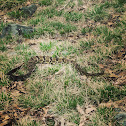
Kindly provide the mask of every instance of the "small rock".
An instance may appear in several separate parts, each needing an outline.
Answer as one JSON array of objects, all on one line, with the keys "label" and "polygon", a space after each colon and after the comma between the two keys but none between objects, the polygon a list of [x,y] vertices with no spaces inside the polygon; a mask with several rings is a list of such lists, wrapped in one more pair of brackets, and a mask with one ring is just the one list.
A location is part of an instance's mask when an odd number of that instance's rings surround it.
[{"label": "small rock", "polygon": [[123,126],[126,126],[126,112],[121,112],[117,114],[114,118],[119,124],[123,124]]},{"label": "small rock", "polygon": [[2,38],[9,34],[16,35],[22,35],[27,33],[28,34],[34,31],[32,27],[24,26],[17,24],[9,24],[8,26],[3,29],[2,34],[1,36],[0,34],[0,38]]},{"label": "small rock", "polygon": [[23,7],[18,10],[21,10],[24,14],[25,17],[28,17],[33,15],[37,9],[37,6],[34,4],[30,5],[25,7]]}]

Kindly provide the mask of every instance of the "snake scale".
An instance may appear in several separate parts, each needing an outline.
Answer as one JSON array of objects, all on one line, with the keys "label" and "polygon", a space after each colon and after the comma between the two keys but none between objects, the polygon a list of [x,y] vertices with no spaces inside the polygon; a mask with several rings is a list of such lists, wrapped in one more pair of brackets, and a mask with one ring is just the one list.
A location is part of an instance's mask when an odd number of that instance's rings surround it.
[{"label": "snake scale", "polygon": [[[72,64],[75,69],[82,75],[91,76],[96,76],[103,75],[104,73],[104,72],[102,69],[100,73],[88,73],[85,68],[83,68],[75,61],[65,58],[60,57],[58,58],[47,56],[34,56],[30,58],[26,64],[24,63],[8,72],[7,75],[9,75],[11,80],[16,81],[23,81],[27,79],[35,70],[36,63],[37,65],[38,63],[45,64],[50,64],[61,63],[65,63],[69,64],[68,63]],[[23,66],[25,65],[26,67],[28,72],[26,73],[28,74],[20,75],[15,75],[13,74]]]}]

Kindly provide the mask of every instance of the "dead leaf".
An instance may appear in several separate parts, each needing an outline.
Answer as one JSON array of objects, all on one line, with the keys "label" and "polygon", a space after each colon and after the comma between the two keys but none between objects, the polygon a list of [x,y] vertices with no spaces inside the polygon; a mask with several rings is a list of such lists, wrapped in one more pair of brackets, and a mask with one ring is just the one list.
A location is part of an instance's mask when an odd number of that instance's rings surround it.
[{"label": "dead leaf", "polygon": [[21,93],[19,91],[15,90],[11,92],[12,98],[13,96],[16,97],[21,95]]},{"label": "dead leaf", "polygon": [[126,111],[126,98],[125,96],[122,100],[116,101],[115,102],[111,101],[107,102],[108,103],[103,103],[99,104],[99,107],[105,107],[110,108],[110,107],[123,109],[124,110]]},{"label": "dead leaf", "polygon": [[108,68],[106,68],[105,71],[105,73],[110,74],[108,76],[112,78],[115,77],[113,78],[118,78],[118,76],[114,74],[114,72]]},{"label": "dead leaf", "polygon": [[118,78],[114,84],[115,85],[120,85],[118,86],[126,85],[126,76],[122,76],[121,78]]},{"label": "dead leaf", "polygon": [[8,22],[7,21],[7,18],[4,14],[4,18],[2,19],[4,19],[4,23]]},{"label": "dead leaf", "polygon": [[18,116],[17,113],[14,113],[14,116],[17,117]]},{"label": "dead leaf", "polygon": [[2,116],[1,114],[1,119],[2,117],[5,121],[6,120],[10,118],[7,114],[3,114]]},{"label": "dead leaf", "polygon": [[79,126],[85,126],[85,125],[90,119],[91,114],[95,111],[96,111],[96,108],[92,105],[88,105],[85,110],[85,112],[78,104],[77,106],[77,111],[81,114],[80,118],[80,122]]},{"label": "dead leaf", "polygon": [[112,123],[110,122],[109,121],[108,126],[112,126]]},{"label": "dead leaf", "polygon": [[26,1],[26,6],[29,6],[31,4],[29,0],[27,3]]},{"label": "dead leaf", "polygon": [[60,73],[60,75],[65,72],[65,67],[66,69],[65,65],[62,69],[55,73],[55,75],[59,75]]},{"label": "dead leaf", "polygon": [[101,68],[104,68],[104,65],[103,64],[99,64],[100,69]]},{"label": "dead leaf", "polygon": [[81,116],[80,121],[80,122],[79,126],[84,126],[85,124],[86,118],[85,114],[84,116]]},{"label": "dead leaf", "polygon": [[44,118],[46,116],[48,112],[48,108],[42,108],[44,112],[44,116],[43,114]]},{"label": "dead leaf", "polygon": [[7,94],[7,89],[4,85],[2,88],[1,86],[1,94],[2,92]]},{"label": "dead leaf", "polygon": [[108,102],[110,103],[103,103],[99,104],[99,107],[104,108],[102,107],[112,108],[110,107],[115,107],[116,106],[117,108],[117,105],[114,105],[113,101],[112,103]]},{"label": "dead leaf", "polygon": [[114,24],[113,22],[108,22],[108,26],[112,27]]},{"label": "dead leaf", "polygon": [[31,108],[30,107],[23,110],[25,115],[29,112]]},{"label": "dead leaf", "polygon": [[65,126],[65,121],[63,117],[61,119],[61,126]]},{"label": "dead leaf", "polygon": [[124,65],[126,65],[126,60],[122,59],[120,60],[112,60],[113,63],[118,63]]},{"label": "dead leaf", "polygon": [[118,105],[118,107],[124,110],[125,112],[126,110],[126,97],[124,97],[124,98],[118,101],[113,102]]},{"label": "dead leaf", "polygon": [[8,124],[8,121],[7,120],[1,123],[0,122],[0,126],[4,126]]},{"label": "dead leaf", "polygon": [[78,112],[82,115],[86,114],[85,113],[84,110],[79,106],[81,105],[77,105],[77,108],[76,108]]},{"label": "dead leaf", "polygon": [[12,107],[16,109],[20,109],[19,108],[17,104],[13,104]]}]

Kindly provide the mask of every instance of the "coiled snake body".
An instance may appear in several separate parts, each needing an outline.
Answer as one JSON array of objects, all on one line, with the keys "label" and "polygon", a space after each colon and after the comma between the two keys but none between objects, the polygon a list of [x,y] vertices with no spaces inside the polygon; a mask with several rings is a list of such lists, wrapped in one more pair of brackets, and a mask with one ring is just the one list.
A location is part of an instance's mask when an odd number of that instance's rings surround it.
[{"label": "coiled snake body", "polygon": [[63,63],[71,63],[75,68],[81,75],[92,76],[96,76],[103,75],[104,73],[104,72],[102,69],[100,73],[88,73],[85,68],[83,68],[75,61],[68,59],[60,57],[61,58],[56,58],[48,56],[34,56],[30,58],[27,63],[26,66],[28,73],[24,75],[21,75],[17,76],[12,73],[14,73],[18,70],[24,65],[25,65],[24,63],[21,65],[13,69],[6,74],[9,75],[10,75],[10,79],[14,81],[21,81],[19,80],[23,81],[29,77],[32,73],[33,72],[35,71],[35,67],[37,63],[45,64],[49,63],[47,64]]}]

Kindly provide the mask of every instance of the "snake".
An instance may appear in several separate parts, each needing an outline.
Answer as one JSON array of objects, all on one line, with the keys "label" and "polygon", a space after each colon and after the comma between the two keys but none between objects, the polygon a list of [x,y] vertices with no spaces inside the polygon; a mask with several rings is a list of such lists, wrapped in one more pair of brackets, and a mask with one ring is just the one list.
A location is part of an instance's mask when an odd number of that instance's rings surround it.
[{"label": "snake", "polygon": [[[73,65],[73,67],[81,74],[79,75],[94,76],[99,76],[104,74],[104,70],[101,69],[101,72],[97,73],[88,73],[86,69],[76,62],[76,61],[62,57],[58,57],[44,56],[33,56],[26,62],[28,63],[23,63],[17,67],[11,70],[6,74],[9,75],[11,80],[16,81],[23,81],[27,79],[35,70],[36,63],[37,65],[38,63],[45,64],[49,64],[64,63],[69,64],[69,63]],[[20,75],[14,75],[14,73],[20,69],[21,69],[22,66],[26,66],[28,72],[26,74]],[[95,63],[94,66],[97,66],[98,67]]]}]

